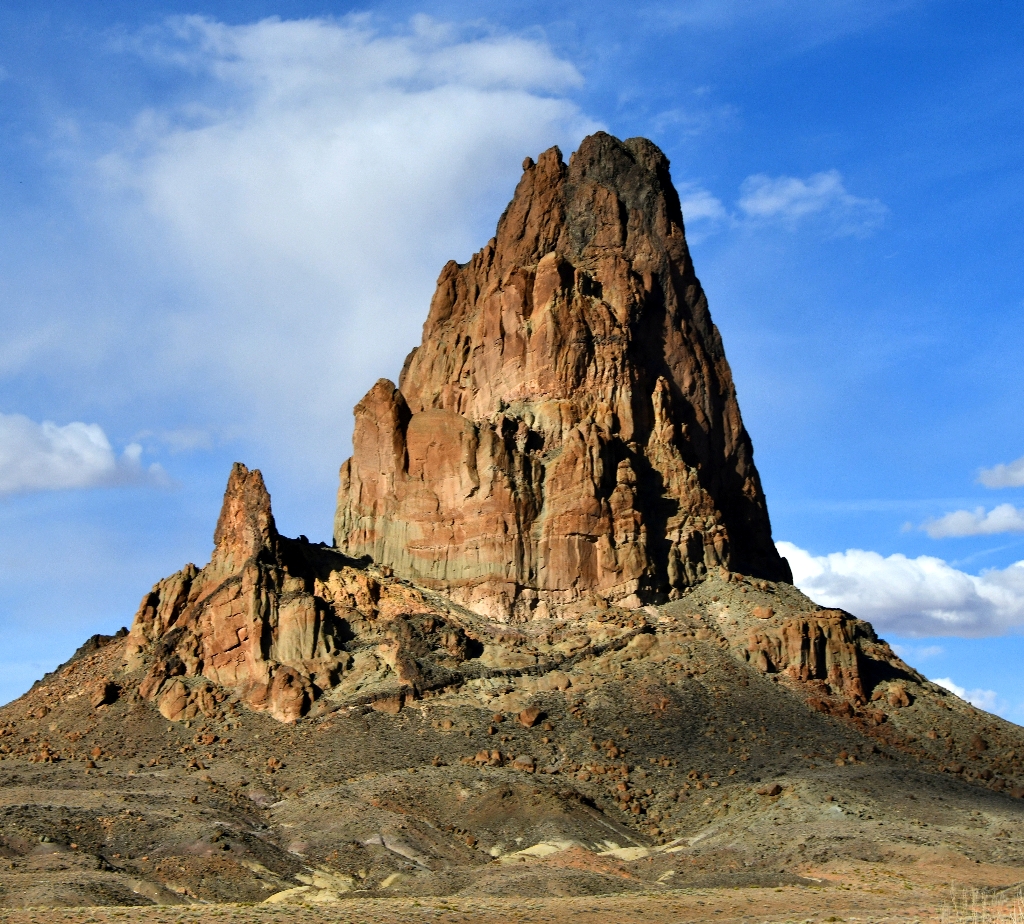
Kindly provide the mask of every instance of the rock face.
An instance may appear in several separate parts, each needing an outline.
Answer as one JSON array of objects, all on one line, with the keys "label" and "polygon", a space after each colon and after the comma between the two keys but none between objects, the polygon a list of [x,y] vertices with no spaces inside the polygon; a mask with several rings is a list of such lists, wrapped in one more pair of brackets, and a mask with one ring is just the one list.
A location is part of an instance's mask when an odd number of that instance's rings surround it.
[{"label": "rock face", "polygon": [[239,690],[248,706],[269,711],[278,720],[293,721],[308,709],[316,682],[329,686],[345,657],[338,646],[341,625],[321,612],[303,577],[291,575],[284,544],[293,542],[279,538],[261,473],[237,463],[232,470],[214,537],[215,547],[210,563],[199,572],[193,564],[160,582],[143,600],[128,637],[126,650],[129,659],[156,643],[156,659],[140,688],[142,697],[156,701],[167,719],[191,718],[199,712],[212,715],[214,689],[208,685],[191,688],[180,676],[202,676],[222,687]]},{"label": "rock face", "polygon": [[[154,702],[163,716],[173,722],[213,716],[224,701],[238,702],[285,722],[295,722],[322,695],[330,692],[334,702],[368,703],[380,710],[399,712],[406,698],[465,679],[457,671],[462,662],[484,652],[484,646],[468,635],[445,600],[428,601],[420,590],[348,560],[334,550],[278,535],[261,473],[236,463],[232,469],[215,533],[212,560],[201,570],[191,564],[159,582],[143,599],[125,643],[126,671],[146,671],[137,691],[143,699]],[[103,702],[117,697],[117,687],[103,688]],[[499,666],[493,656],[481,670]]]},{"label": "rock face", "polygon": [[718,566],[773,580],[792,580],[787,563],[777,554],[749,437],[743,427],[729,367],[685,242],[681,209],[663,152],[646,139],[619,140],[600,132],[584,141],[566,166],[557,147],[524,164],[523,176],[492,240],[464,266],[450,261],[441,274],[420,344],[407,358],[398,386],[381,379],[355,408],[354,455],[342,465],[335,526],[335,544],[348,555],[369,556],[491,618],[527,618],[598,597],[627,606],[670,600]]},{"label": "rock face", "polygon": [[860,667],[861,655],[855,640],[858,631],[868,627],[841,610],[823,610],[816,613],[787,620],[774,632],[771,628],[751,627],[748,631],[748,651],[755,665],[764,673],[785,672],[794,679],[806,682],[813,680],[828,681],[833,690],[859,702],[864,702],[864,688]]}]

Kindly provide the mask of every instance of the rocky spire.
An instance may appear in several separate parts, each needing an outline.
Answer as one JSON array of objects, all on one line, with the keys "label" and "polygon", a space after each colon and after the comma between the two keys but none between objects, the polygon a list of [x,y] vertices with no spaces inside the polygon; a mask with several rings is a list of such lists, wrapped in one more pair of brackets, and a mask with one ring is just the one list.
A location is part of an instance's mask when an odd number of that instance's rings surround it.
[{"label": "rocky spire", "polygon": [[442,271],[419,346],[407,358],[398,387],[382,379],[355,409],[354,455],[342,466],[334,536],[339,549],[352,556],[369,555],[398,573],[439,589],[483,615],[518,619],[593,602],[598,597],[631,607],[676,597],[709,569],[721,567],[775,580],[790,580],[790,570],[773,545],[767,508],[725,354],[687,250],[679,201],[664,154],[647,139],[620,140],[601,132],[587,138],[566,165],[557,147],[527,161],[514,197],[499,222],[496,236],[464,266],[451,262]]},{"label": "rocky spire", "polygon": [[132,670],[150,657],[150,669],[139,690],[143,698],[156,701],[164,717],[175,720],[212,712],[212,686],[187,682],[184,678],[202,677],[216,685],[233,689],[251,708],[267,711],[281,721],[293,722],[307,710],[318,689],[330,686],[345,659],[338,646],[339,623],[311,593],[313,581],[303,556],[309,544],[281,537],[275,527],[270,498],[260,471],[235,462],[230,474],[214,536],[215,546],[209,563],[201,570],[191,564],[157,584],[143,599],[126,642],[126,659]]},{"label": "rocky spire", "polygon": [[221,563],[230,570],[257,556],[262,550],[271,550],[278,536],[271,508],[271,500],[260,471],[256,469],[251,471],[242,463],[235,462],[231,470],[214,535],[214,545],[213,562]]}]

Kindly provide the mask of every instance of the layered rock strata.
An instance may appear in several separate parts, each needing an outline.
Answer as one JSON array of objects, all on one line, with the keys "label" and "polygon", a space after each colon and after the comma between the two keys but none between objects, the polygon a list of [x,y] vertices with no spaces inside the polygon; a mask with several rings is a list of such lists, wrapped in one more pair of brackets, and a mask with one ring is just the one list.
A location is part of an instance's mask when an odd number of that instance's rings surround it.
[{"label": "layered rock strata", "polygon": [[525,163],[523,176],[492,240],[464,266],[451,262],[442,271],[419,346],[407,358],[398,386],[381,379],[356,407],[353,456],[342,465],[334,534],[337,548],[353,557],[366,556],[491,618],[525,619],[584,607],[599,598],[628,607],[674,599],[719,566],[772,580],[791,580],[789,568],[773,546],[767,508],[725,354],[687,250],[679,201],[664,154],[645,138],[622,141],[600,132],[584,140],[567,165],[556,147]]}]

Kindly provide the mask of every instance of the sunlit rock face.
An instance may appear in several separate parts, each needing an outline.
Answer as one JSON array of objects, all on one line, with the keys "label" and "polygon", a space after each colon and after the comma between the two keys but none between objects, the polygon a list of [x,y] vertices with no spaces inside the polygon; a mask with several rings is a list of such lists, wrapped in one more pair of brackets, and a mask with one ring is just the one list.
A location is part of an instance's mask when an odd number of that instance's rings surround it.
[{"label": "sunlit rock face", "polygon": [[342,465],[334,534],[338,550],[356,558],[366,556],[493,619],[524,619],[583,608],[600,599],[631,607],[673,599],[715,567],[775,580],[791,580],[789,566],[774,548],[766,505],[725,354],[686,246],[680,205],[663,152],[646,139],[619,140],[600,132],[584,140],[567,165],[556,147],[527,162],[513,199],[499,221],[496,236],[464,266],[450,261],[441,274],[419,346],[408,357],[397,386],[380,380],[356,407],[353,456]]},{"label": "sunlit rock face", "polygon": [[307,567],[296,567],[295,541],[278,536],[269,497],[260,472],[238,464],[232,468],[214,538],[215,546],[211,560],[202,570],[192,565],[158,583],[143,600],[125,644],[129,667],[149,655],[150,669],[139,690],[143,698],[155,701],[166,719],[186,720],[215,710],[214,687],[186,683],[183,678],[203,677],[220,687],[234,690],[249,707],[268,711],[280,721],[294,721],[307,710],[317,690],[330,685],[349,657],[339,649],[343,625],[313,593]]}]

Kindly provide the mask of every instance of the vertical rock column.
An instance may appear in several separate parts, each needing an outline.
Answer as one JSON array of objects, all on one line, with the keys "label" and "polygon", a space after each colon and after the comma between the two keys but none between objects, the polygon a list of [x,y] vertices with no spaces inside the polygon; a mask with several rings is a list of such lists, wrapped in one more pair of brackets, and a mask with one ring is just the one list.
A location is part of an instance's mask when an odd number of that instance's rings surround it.
[{"label": "vertical rock column", "polygon": [[647,139],[618,140],[600,132],[584,140],[567,165],[556,147],[525,163],[523,176],[492,240],[465,265],[449,263],[441,273],[420,344],[408,357],[398,385],[380,380],[357,407],[353,456],[342,466],[335,527],[336,546],[352,556],[369,555],[398,573],[443,591],[484,616],[518,620],[591,605],[599,597],[629,607],[673,598],[712,567],[722,566],[773,580],[790,580],[789,567],[774,548],[767,510],[722,344],[690,260],[679,203],[664,155]]}]

